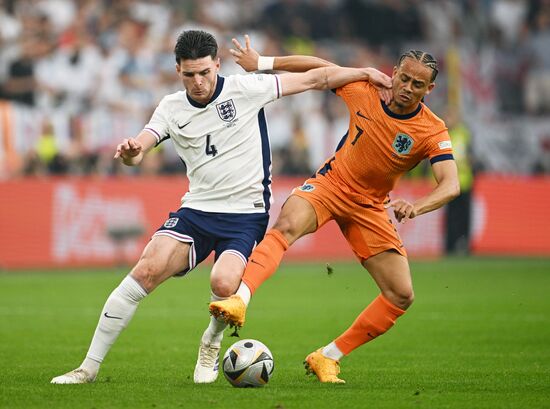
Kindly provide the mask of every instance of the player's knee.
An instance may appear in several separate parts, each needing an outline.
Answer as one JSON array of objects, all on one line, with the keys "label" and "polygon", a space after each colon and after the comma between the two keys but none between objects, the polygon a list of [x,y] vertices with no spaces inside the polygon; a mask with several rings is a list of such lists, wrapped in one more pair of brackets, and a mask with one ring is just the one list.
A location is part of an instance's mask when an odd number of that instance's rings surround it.
[{"label": "player's knee", "polygon": [[406,309],[411,306],[414,301],[414,292],[411,288],[410,292],[407,293],[402,296],[402,309]]},{"label": "player's knee", "polygon": [[131,276],[149,293],[156,288],[159,283],[159,277],[158,270],[153,264],[143,259],[138,262],[138,263],[131,272]]},{"label": "player's knee", "polygon": [[275,229],[282,233],[285,236],[289,234],[294,230],[293,225],[293,223],[290,217],[286,217],[282,216],[284,217],[279,217],[273,227]]},{"label": "player's knee", "polygon": [[403,288],[401,289],[384,291],[383,294],[390,302],[401,309],[405,310],[411,306],[414,300],[414,292],[412,288]]},{"label": "player's knee", "polygon": [[238,282],[227,277],[217,277],[211,279],[211,290],[216,296],[224,298],[233,295],[236,291],[239,285],[240,278]]},{"label": "player's knee", "polygon": [[303,233],[300,224],[297,219],[289,215],[287,215],[279,218],[274,225],[273,228],[281,232],[286,239],[289,244],[291,244],[304,234]]}]

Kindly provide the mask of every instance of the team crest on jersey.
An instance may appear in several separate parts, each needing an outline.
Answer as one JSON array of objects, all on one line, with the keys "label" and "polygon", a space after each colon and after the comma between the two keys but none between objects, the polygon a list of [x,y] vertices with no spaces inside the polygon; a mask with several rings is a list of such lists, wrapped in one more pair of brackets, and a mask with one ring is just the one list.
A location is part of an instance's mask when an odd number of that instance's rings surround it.
[{"label": "team crest on jersey", "polygon": [[217,111],[220,117],[223,121],[230,122],[235,118],[236,114],[236,109],[232,99],[225,101],[218,104],[216,104]]},{"label": "team crest on jersey", "polygon": [[404,133],[398,133],[393,141],[392,145],[395,151],[400,155],[404,155],[409,154],[411,150],[414,143],[414,140],[408,135]]},{"label": "team crest on jersey", "polygon": [[309,184],[305,184],[301,186],[300,185],[299,190],[306,192],[310,192],[314,190],[316,188],[313,185]]},{"label": "team crest on jersey", "polygon": [[170,218],[164,223],[164,227],[168,228],[172,228],[176,226],[178,222],[179,219],[175,217],[171,218]]}]

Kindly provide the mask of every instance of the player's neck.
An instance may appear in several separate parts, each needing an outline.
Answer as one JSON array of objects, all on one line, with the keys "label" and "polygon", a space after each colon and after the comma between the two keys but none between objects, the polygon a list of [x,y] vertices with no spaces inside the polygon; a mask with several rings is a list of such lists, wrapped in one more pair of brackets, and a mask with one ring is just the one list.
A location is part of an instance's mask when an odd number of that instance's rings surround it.
[{"label": "player's neck", "polygon": [[199,98],[192,98],[193,100],[199,104],[203,105],[207,105],[211,100],[215,92],[217,83],[215,84],[211,91],[208,95],[203,98],[197,99]]},{"label": "player's neck", "polygon": [[218,77],[217,75],[214,83],[207,97],[206,96],[203,102],[200,102],[205,105],[209,103],[211,100],[213,96],[216,91],[218,83]]},{"label": "player's neck", "polygon": [[217,75],[214,83],[208,95],[203,98],[193,98],[187,91],[187,97],[190,102],[194,105],[201,108],[206,106],[213,99],[215,94],[221,90],[222,89],[218,90],[218,86],[223,86],[223,77],[221,80],[221,84],[219,75]]},{"label": "player's neck", "polygon": [[414,105],[405,107],[397,103],[396,103],[393,99],[387,107],[388,109],[395,114],[400,115],[407,115],[412,113],[418,110],[419,106],[419,104]]}]

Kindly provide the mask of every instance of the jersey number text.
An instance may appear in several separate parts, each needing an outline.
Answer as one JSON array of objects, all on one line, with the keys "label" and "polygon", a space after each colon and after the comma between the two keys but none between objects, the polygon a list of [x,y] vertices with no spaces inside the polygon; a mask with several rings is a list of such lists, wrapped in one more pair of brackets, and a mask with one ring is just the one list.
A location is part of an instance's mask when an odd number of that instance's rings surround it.
[{"label": "jersey number text", "polygon": [[354,139],[351,143],[354,146],[360,137],[364,132],[364,130],[360,128],[360,127],[356,125],[357,134],[356,135]]},{"label": "jersey number text", "polygon": [[207,155],[210,155],[214,157],[218,152],[215,146],[210,143],[210,139],[211,135],[207,133],[206,138],[206,147],[205,151]]}]

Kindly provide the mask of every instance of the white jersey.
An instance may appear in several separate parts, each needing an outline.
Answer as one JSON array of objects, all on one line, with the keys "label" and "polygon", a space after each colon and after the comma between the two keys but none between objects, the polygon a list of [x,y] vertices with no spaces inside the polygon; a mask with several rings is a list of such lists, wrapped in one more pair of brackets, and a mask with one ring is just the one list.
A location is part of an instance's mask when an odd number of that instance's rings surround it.
[{"label": "white jersey", "polygon": [[182,206],[208,212],[239,213],[258,213],[267,212],[272,201],[271,186],[271,154],[265,116],[263,106],[281,96],[281,86],[279,78],[275,75],[265,74],[250,74],[224,77],[218,76],[216,89],[209,103],[202,105],[193,100],[183,91],[168,95],[161,100],[150,121],[144,129],[152,133],[157,139],[157,144],[168,138],[172,140],[178,154],[186,165],[189,182],[189,190],[182,198]]}]

